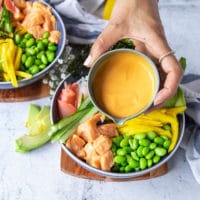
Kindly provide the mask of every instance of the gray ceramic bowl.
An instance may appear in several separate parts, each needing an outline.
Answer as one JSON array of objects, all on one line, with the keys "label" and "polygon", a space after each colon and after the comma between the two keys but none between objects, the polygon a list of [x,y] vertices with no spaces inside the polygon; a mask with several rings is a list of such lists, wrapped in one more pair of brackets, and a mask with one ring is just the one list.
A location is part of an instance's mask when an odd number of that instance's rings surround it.
[{"label": "gray ceramic bowl", "polygon": [[[96,107],[104,114],[108,117],[112,119],[115,123],[120,124],[124,123],[126,121],[135,117],[136,117],[142,113],[143,113],[148,110],[151,106],[158,91],[160,82],[159,77],[158,71],[156,66],[149,57],[148,57],[142,53],[132,49],[122,48],[123,49],[118,49],[109,51],[105,53],[101,56],[99,57],[90,70],[88,77],[88,89],[91,100]],[[156,83],[155,84],[155,89],[153,93],[153,95],[150,101],[143,109],[136,113],[130,116],[123,118],[118,118],[113,116],[108,113],[96,102],[99,102],[95,99],[93,89],[93,82],[96,76],[95,76],[97,71],[102,67],[102,63],[106,61],[110,57],[118,53],[124,53],[127,52],[131,54],[140,56],[144,60],[151,66],[152,70],[153,71]]]},{"label": "gray ceramic bowl", "polygon": [[[51,7],[52,11],[52,14],[56,17],[57,23],[57,28],[60,32],[61,34],[60,41],[59,41],[55,59],[43,70],[36,74],[32,77],[29,79],[23,79],[18,81],[18,87],[21,87],[32,84],[33,83],[40,79],[49,72],[50,69],[52,69],[55,63],[58,59],[62,53],[64,49],[66,40],[66,32],[64,24],[60,16],[55,9],[53,9],[50,5],[45,2],[41,2],[50,7]],[[11,89],[16,88],[10,83],[12,82],[1,82],[0,80],[0,89]]]},{"label": "gray ceramic bowl", "polygon": [[[122,179],[126,178],[130,178],[140,176],[150,172],[156,169],[166,162],[172,157],[179,147],[182,140],[184,134],[185,124],[185,116],[186,115],[182,114],[178,116],[179,124],[179,136],[178,141],[175,147],[172,152],[171,152],[160,160],[160,162],[156,164],[151,167],[141,171],[126,173],[120,173],[104,171],[93,167],[87,164],[87,163],[80,159],[75,155],[63,144],[61,144],[62,147],[65,153],[77,163],[84,168],[92,172],[106,177]],[[55,123],[59,121],[59,117],[57,104],[57,100],[59,95],[61,91],[64,86],[64,82],[72,82],[77,81],[77,79],[70,76],[69,76],[59,84],[56,91],[51,103],[51,112],[50,110],[51,118],[51,123]]]}]

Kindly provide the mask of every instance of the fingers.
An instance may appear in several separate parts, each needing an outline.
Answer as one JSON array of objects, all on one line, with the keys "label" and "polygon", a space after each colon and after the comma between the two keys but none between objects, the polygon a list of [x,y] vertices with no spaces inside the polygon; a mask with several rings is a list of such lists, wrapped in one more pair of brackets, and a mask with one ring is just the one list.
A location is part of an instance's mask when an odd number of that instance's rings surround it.
[{"label": "fingers", "polygon": [[91,67],[92,65],[99,56],[107,50],[114,44],[123,37],[120,34],[120,30],[117,29],[115,25],[111,24],[108,24],[108,25],[105,29],[99,36],[96,40],[92,47],[89,55],[86,60],[85,59],[84,65],[88,67]]},{"label": "fingers", "polygon": [[174,56],[169,56],[164,59],[161,65],[163,69],[167,75],[164,83],[164,87],[160,90],[156,97],[154,101],[154,106],[159,105],[161,105],[171,98],[175,93],[181,79],[183,74],[183,72],[178,62]]}]

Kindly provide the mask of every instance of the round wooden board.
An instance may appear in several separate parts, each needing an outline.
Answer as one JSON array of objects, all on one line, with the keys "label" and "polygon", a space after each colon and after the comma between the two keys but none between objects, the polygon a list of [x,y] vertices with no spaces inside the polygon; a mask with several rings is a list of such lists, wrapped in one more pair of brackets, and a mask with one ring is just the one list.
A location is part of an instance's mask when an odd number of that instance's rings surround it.
[{"label": "round wooden board", "polygon": [[15,102],[26,101],[30,100],[37,99],[48,96],[49,94],[50,89],[48,85],[42,83],[42,80],[40,80],[30,85],[24,87],[12,89],[0,89],[0,102]]}]

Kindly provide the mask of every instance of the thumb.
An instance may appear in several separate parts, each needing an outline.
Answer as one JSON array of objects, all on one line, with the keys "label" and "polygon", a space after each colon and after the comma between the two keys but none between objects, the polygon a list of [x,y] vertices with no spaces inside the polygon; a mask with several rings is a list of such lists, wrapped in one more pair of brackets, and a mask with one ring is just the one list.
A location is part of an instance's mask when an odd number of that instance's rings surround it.
[{"label": "thumb", "polygon": [[108,24],[104,30],[98,37],[94,43],[90,51],[89,55],[86,60],[85,59],[84,65],[88,67],[91,67],[92,65],[99,56],[107,50],[114,44],[119,40],[121,39],[120,36],[120,35],[116,30],[115,25]]}]

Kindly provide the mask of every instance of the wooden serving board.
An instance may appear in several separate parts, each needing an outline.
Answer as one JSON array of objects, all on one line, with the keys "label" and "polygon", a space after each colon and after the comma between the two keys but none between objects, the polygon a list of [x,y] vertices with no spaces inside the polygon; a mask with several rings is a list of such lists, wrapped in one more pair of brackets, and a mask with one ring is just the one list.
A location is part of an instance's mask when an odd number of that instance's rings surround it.
[{"label": "wooden serving board", "polygon": [[64,173],[81,178],[94,180],[109,181],[117,182],[124,181],[130,181],[143,180],[152,178],[160,176],[166,174],[168,171],[168,167],[167,163],[164,164],[160,167],[156,169],[151,172],[141,176],[132,178],[120,179],[114,179],[107,177],[101,176],[97,174],[91,172],[83,168],[74,161],[61,149],[61,169]]},{"label": "wooden serving board", "polygon": [[50,88],[49,88],[48,84],[44,84],[43,85],[42,80],[40,80],[36,82],[27,86],[13,89],[0,89],[0,102],[17,102],[31,100],[40,98],[45,97],[49,95]]}]

